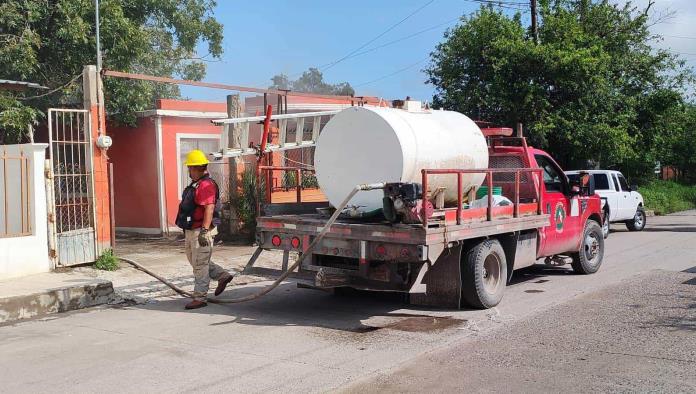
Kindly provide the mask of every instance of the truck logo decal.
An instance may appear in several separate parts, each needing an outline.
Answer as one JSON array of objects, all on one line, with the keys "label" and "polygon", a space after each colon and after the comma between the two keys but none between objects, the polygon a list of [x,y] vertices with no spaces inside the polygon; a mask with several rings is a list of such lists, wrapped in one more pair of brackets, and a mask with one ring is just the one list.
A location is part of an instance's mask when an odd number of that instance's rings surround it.
[{"label": "truck logo decal", "polygon": [[556,223],[555,226],[555,230],[558,234],[563,232],[564,222],[566,216],[564,204],[562,202],[558,202],[555,208],[555,212],[554,215]]}]

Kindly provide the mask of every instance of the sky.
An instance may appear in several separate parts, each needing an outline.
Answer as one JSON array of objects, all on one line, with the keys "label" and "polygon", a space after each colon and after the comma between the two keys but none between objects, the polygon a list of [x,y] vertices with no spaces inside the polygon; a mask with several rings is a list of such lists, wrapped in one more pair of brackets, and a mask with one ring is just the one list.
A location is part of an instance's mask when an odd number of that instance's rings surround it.
[{"label": "sky", "polygon": [[[428,65],[429,54],[442,39],[446,29],[455,25],[459,16],[471,14],[479,7],[479,3],[469,0],[356,0],[348,1],[294,0],[290,1],[266,0],[262,2],[230,0],[219,0],[214,15],[224,26],[224,53],[220,61],[208,62],[206,81],[264,88],[268,86],[273,75],[284,73],[294,79],[310,67],[319,67],[328,83],[349,82],[356,91],[356,95],[368,95],[392,99],[408,96],[425,101],[433,99],[434,87],[425,82],[427,78],[422,70]],[[655,0],[654,16],[673,13],[672,17],[652,27],[652,31],[665,36],[663,41],[655,42],[655,46],[679,53],[691,67],[696,67],[696,6],[696,0]],[[182,94],[192,99],[224,101],[227,91],[189,87],[182,87]],[[634,0],[634,4],[644,7],[650,0]],[[199,45],[199,55],[206,55],[206,45]],[[523,14],[523,23],[529,23],[529,12]],[[348,55],[366,53],[341,60]]]}]

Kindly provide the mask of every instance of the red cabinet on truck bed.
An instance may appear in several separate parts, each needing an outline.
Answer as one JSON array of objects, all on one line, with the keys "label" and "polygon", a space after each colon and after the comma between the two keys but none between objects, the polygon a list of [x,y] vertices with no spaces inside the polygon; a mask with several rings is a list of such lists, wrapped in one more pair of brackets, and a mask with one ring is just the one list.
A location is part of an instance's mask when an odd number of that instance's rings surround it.
[{"label": "red cabinet on truck bed", "polygon": [[[484,308],[492,307],[500,301],[514,270],[535,264],[539,259],[558,265],[569,261],[574,271],[583,274],[595,273],[603,260],[604,241],[601,230],[601,204],[586,176],[584,184],[571,184],[560,167],[547,153],[527,146],[525,138],[505,137],[489,137],[489,169],[422,169],[422,184],[408,190],[421,190],[421,196],[411,201],[415,214],[398,222],[386,214],[388,206],[386,191],[399,188],[385,188],[385,217],[359,218],[344,217],[335,222],[310,251],[310,244],[324,228],[328,203],[263,204],[257,222],[257,256],[264,250],[284,250],[283,270],[287,270],[290,253],[295,251],[304,257],[294,276],[302,287],[325,288],[353,287],[359,289],[406,292],[412,303],[460,308],[465,305]],[[428,190],[428,178],[433,175],[461,176],[473,172],[484,173],[487,195],[477,201],[475,188],[459,191],[459,200],[455,207],[442,206],[434,191]],[[254,268],[255,257],[247,266],[245,272],[269,274],[269,270]],[[263,171],[285,171],[289,168],[263,167]],[[500,196],[494,196],[494,189],[500,189]]]}]

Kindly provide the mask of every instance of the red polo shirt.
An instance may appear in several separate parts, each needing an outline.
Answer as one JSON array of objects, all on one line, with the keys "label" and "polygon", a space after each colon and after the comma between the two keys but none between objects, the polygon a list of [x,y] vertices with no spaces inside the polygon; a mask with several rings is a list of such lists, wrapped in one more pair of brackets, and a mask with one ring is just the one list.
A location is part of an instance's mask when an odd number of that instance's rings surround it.
[{"label": "red polo shirt", "polygon": [[206,205],[216,204],[216,194],[217,192],[215,183],[210,179],[205,179],[201,181],[196,189],[194,199],[195,204],[197,205],[192,216],[193,221],[192,224],[192,229],[201,228],[203,223],[205,208]]}]

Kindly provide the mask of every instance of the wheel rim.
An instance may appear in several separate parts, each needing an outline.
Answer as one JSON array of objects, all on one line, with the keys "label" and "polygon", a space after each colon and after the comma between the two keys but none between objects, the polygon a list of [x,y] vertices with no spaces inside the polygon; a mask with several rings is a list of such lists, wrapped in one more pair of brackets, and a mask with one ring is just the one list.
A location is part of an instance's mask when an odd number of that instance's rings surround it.
[{"label": "wheel rim", "polygon": [[497,289],[501,282],[501,273],[502,269],[501,265],[502,263],[496,254],[491,253],[484,262],[483,277],[483,282],[485,290],[490,294],[495,294]]},{"label": "wheel rim", "polygon": [[608,234],[609,232],[609,224],[608,217],[605,217],[604,222],[602,227],[604,235]]},{"label": "wheel rim", "polygon": [[591,234],[587,234],[584,240],[584,245],[583,245],[586,261],[594,265],[598,255],[599,255],[600,244],[594,233],[589,233]]},{"label": "wheel rim", "polygon": [[640,211],[638,211],[635,216],[634,219],[634,224],[636,225],[634,226],[639,228],[643,226],[644,220],[643,213]]}]

